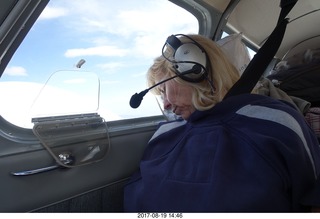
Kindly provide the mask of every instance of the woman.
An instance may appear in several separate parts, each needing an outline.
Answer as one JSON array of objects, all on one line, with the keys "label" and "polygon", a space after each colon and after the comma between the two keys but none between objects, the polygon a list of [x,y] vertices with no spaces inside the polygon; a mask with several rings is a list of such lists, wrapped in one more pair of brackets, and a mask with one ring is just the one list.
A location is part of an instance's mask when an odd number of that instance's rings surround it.
[{"label": "woman", "polygon": [[133,212],[287,212],[301,212],[310,210],[309,206],[315,204],[317,195],[312,189],[315,185],[320,169],[320,151],[317,140],[299,112],[292,106],[287,103],[256,94],[244,94],[223,99],[227,92],[238,79],[239,75],[237,71],[214,42],[199,35],[173,35],[168,38],[160,57],[156,58],[147,75],[149,87],[157,85],[152,91],[163,98],[164,108],[172,111],[177,115],[181,116],[181,120],[162,124],[149,142],[141,161],[139,171],[133,175],[125,190],[125,210]]}]

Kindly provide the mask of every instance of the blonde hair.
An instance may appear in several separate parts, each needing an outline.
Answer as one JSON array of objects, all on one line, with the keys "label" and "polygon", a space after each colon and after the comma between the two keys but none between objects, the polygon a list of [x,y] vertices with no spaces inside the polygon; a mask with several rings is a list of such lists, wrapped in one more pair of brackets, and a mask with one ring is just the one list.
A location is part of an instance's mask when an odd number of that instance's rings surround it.
[{"label": "blonde hair", "polygon": [[[228,91],[239,78],[239,73],[232,63],[230,63],[228,59],[216,43],[210,39],[200,35],[187,35],[199,44],[205,51],[209,59],[206,68],[208,74],[207,79],[197,83],[188,82],[177,76],[174,80],[180,84],[189,85],[193,89],[192,104],[198,110],[203,111],[211,108],[219,102],[221,102]],[[176,73],[172,63],[162,56],[160,56],[156,58],[155,57],[153,65],[149,69],[147,73],[147,82],[149,87],[156,84],[156,76],[160,74],[167,78],[175,76]],[[192,41],[186,37],[178,37],[184,43]],[[150,91],[157,95],[160,95],[160,91],[157,87]],[[208,80],[211,80],[215,90],[212,93],[212,87]],[[173,51],[164,51],[168,54]]]}]

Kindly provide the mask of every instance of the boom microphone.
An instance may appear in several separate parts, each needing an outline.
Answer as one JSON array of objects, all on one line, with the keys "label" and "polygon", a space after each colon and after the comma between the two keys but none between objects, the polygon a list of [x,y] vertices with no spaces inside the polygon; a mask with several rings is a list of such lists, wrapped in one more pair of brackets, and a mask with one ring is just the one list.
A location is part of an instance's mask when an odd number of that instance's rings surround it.
[{"label": "boom microphone", "polygon": [[202,69],[202,66],[198,64],[196,64],[192,67],[193,68],[182,73],[178,74],[174,76],[159,82],[159,83],[156,84],[145,90],[140,92],[141,93],[136,93],[133,95],[132,96],[129,103],[132,108],[138,108],[140,105],[142,101],[144,96],[148,93],[148,91],[161,84],[173,79],[182,75],[191,74],[189,73],[194,73],[196,74],[201,73]]},{"label": "boom microphone", "polygon": [[130,105],[132,108],[136,108],[140,106],[141,103],[143,98],[149,90],[150,90],[159,85],[177,77],[179,76],[177,75],[174,76],[169,78],[156,84],[149,88],[139,93],[135,93],[131,98],[130,101]]}]

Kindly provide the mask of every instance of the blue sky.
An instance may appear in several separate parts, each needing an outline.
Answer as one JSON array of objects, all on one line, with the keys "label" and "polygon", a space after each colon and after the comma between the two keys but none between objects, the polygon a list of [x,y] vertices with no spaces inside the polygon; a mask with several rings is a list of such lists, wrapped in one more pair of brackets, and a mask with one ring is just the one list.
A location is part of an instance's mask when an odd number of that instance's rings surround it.
[{"label": "blue sky", "polygon": [[[125,0],[121,1],[105,0],[52,0],[26,38],[14,56],[1,78],[0,82],[11,82],[10,86],[1,89],[15,89],[13,83],[20,82],[17,93],[6,91],[12,93],[13,98],[19,98],[14,102],[18,103],[34,101],[34,95],[37,91],[31,91],[30,85],[27,89],[22,86],[21,82],[33,83],[31,87],[38,90],[45,83],[52,73],[58,70],[75,70],[75,65],[81,58],[87,61],[80,70],[95,72],[99,78],[101,87],[100,106],[100,111],[103,115],[105,109],[124,118],[154,114],[156,106],[153,97],[145,97],[152,102],[144,101],[139,109],[131,109],[128,103],[131,95],[146,88],[145,74],[153,59],[160,54],[163,43],[170,34],[181,33],[198,33],[198,24],[194,17],[166,0]],[[91,89],[91,86],[81,85],[79,78],[73,78],[79,85],[79,89]],[[18,113],[16,108],[21,108],[21,105],[13,107],[12,119]],[[1,102],[5,97],[0,95]],[[4,109],[7,113],[12,110]],[[36,87],[35,83],[40,85]]]},{"label": "blue sky", "polygon": [[[53,0],[42,14],[36,26],[32,29],[27,37],[28,42],[23,43],[20,50],[22,54],[19,58],[19,53],[15,56],[13,62],[6,73],[8,75],[14,64],[18,65],[24,62],[24,74],[28,76],[44,74],[36,71],[44,67],[53,69],[61,67],[69,68],[81,58],[85,57],[87,61],[86,68],[94,68],[109,74],[113,71],[122,67],[135,64],[137,60],[150,60],[160,54],[161,45],[167,35],[178,31],[191,32],[198,31],[195,27],[195,19],[188,16],[188,12],[178,14],[177,7],[170,9],[173,5],[169,1],[163,0],[153,0],[123,1],[119,4],[109,1],[91,1],[93,0],[81,1]],[[25,56],[26,52],[30,55]]]}]

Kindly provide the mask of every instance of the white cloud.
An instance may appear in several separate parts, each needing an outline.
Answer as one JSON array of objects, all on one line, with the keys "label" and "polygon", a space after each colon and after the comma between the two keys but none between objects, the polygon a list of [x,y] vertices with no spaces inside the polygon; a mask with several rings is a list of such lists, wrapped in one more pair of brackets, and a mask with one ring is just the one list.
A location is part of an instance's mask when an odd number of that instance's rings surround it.
[{"label": "white cloud", "polygon": [[100,83],[102,84],[114,84],[121,83],[121,81],[113,81],[109,80],[105,80]]},{"label": "white cloud", "polygon": [[76,79],[67,80],[63,81],[63,83],[68,84],[82,84],[86,83],[87,80],[84,78],[74,78]]},{"label": "white cloud", "polygon": [[44,9],[44,10],[41,14],[39,19],[51,19],[60,17],[65,16],[68,14],[68,10],[66,8],[60,7],[56,7],[54,8],[49,6]]},{"label": "white cloud", "polygon": [[20,66],[10,66],[12,67],[7,67],[4,72],[4,74],[11,76],[26,76],[28,75],[26,69]]},{"label": "white cloud", "polygon": [[124,64],[120,62],[111,62],[109,63],[99,64],[96,66],[104,70],[113,70],[124,66]]},{"label": "white cloud", "polygon": [[[86,48],[77,48],[68,50],[65,56],[70,57],[80,56],[76,54],[107,56],[120,56],[118,52],[118,48],[105,48],[111,51],[101,51],[99,48],[108,47],[104,45],[118,45],[119,48],[125,48],[130,51],[130,55],[150,58],[160,55],[162,46],[168,35],[178,33],[193,33],[197,31],[196,27],[198,24],[195,18],[187,12],[177,7],[172,7],[174,4],[168,1],[161,1],[139,0],[138,2],[130,0],[123,0],[121,4],[116,4],[112,1],[90,0],[83,0],[81,1],[67,1],[63,3],[65,7],[72,8],[71,14],[64,23],[74,33],[78,33],[80,38],[98,47]],[[120,49],[121,56],[129,54]],[[101,35],[101,32],[105,38],[97,38],[97,34]],[[138,8],[137,10],[133,10],[132,8]],[[168,26],[163,24],[168,22]]]},{"label": "white cloud", "polygon": [[85,48],[81,48],[69,49],[65,52],[64,56],[70,58],[70,57],[89,56],[121,56],[119,57],[125,56],[128,52],[127,50],[118,48],[114,46],[96,46],[98,47]]},{"label": "white cloud", "polygon": [[97,109],[98,105],[98,97],[94,92],[87,95],[82,95],[66,90],[48,85],[43,90],[43,84],[28,82],[14,82],[0,82],[0,93],[10,93],[10,95],[0,95],[1,108],[0,109],[0,115],[8,121],[18,126],[26,128],[32,128],[31,118],[38,117],[47,116],[68,115],[73,114],[98,112],[101,116],[110,120],[122,119],[118,114],[113,112],[106,108]]}]

